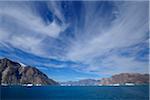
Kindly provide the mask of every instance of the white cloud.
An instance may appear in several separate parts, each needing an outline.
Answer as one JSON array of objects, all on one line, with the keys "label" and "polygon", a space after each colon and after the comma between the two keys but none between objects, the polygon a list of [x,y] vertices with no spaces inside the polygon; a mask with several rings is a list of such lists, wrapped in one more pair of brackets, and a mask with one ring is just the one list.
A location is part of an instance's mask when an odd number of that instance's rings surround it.
[{"label": "white cloud", "polygon": [[28,29],[32,30],[39,33],[47,35],[53,37],[57,37],[59,34],[61,32],[67,27],[64,25],[61,26],[56,23],[55,20],[51,23],[48,24],[50,25],[46,25],[40,16],[34,11],[32,7],[31,8],[29,4],[18,5],[20,4],[18,2],[17,4],[11,3],[4,3],[3,6],[0,6],[1,10],[0,8],[0,15],[4,17],[6,17],[13,18],[16,23],[18,23],[24,27]]},{"label": "white cloud", "polygon": [[[93,65],[91,68],[96,70],[99,69],[100,71],[100,66],[96,66],[99,68],[94,67],[93,61],[94,63],[95,59],[94,58],[102,56],[106,54],[110,51],[116,49],[121,49],[130,47],[140,43],[147,40],[144,38],[148,36],[147,31],[148,33],[148,6],[147,2],[126,2],[123,4],[115,5],[119,8],[117,12],[117,18],[111,23],[110,27],[106,27],[108,28],[106,29],[101,26],[106,24],[102,24],[108,21],[107,20],[101,21],[102,19],[97,15],[89,13],[86,15],[87,19],[85,23],[86,23],[87,27],[85,25],[85,31],[82,32],[88,32],[88,35],[83,35],[83,38],[77,38],[80,40],[75,41],[73,46],[68,54],[68,58],[70,58],[75,61],[81,61],[85,63]],[[126,69],[130,67],[133,68],[138,69],[139,66],[143,66],[144,69],[147,69],[148,65],[144,62],[134,61],[134,58],[122,57],[115,56],[107,55],[111,57],[109,57],[106,59],[102,59],[102,61],[104,61],[109,64],[114,64],[112,65],[107,65],[112,67],[116,66],[120,66],[121,69],[126,68]],[[86,10],[91,11],[89,8]],[[89,17],[90,18],[92,19],[90,21]],[[101,23],[101,24],[98,23],[102,22]],[[94,27],[91,26],[94,25]],[[104,31],[99,31],[102,30]]]},{"label": "white cloud", "polygon": [[60,12],[61,7],[59,2],[49,2],[48,5],[49,8],[54,14],[56,16],[63,22],[65,22],[65,19],[61,11]]},{"label": "white cloud", "polygon": [[50,23],[47,26],[45,23],[42,19],[42,18],[35,10],[36,5],[32,5],[31,3],[21,2],[0,2],[0,42],[4,44],[7,43],[8,43],[14,46],[15,47],[20,49],[26,52],[32,53],[37,55],[44,56],[44,57],[49,55],[50,56],[49,54],[50,53],[43,49],[44,48],[48,48],[48,46],[43,41],[44,39],[48,37],[53,38],[57,38],[61,32],[65,30],[67,26],[64,22],[61,26],[57,23],[56,23],[55,19]]},{"label": "white cloud", "polygon": [[[96,56],[100,55],[98,53],[102,54],[103,53],[112,49],[117,48],[122,48],[131,46],[141,42],[147,34],[146,32],[148,32],[148,6],[147,4],[145,5],[137,3],[136,5],[130,4],[129,2],[129,5],[124,7],[123,5],[120,7],[124,8],[123,12],[121,9],[120,13],[120,17],[119,17],[115,20],[110,28],[108,28],[108,30],[100,34],[96,35],[93,35],[96,33],[92,33],[90,34],[92,38],[88,37],[85,36],[84,39],[86,39],[86,42],[82,42],[82,40],[76,43],[77,44],[72,46],[72,50],[68,56],[74,59],[79,59],[83,57],[86,57],[86,55],[93,55],[96,53],[95,57]],[[103,30],[102,29],[101,27],[97,25],[97,27],[95,27],[91,30]],[[87,24],[90,26],[93,22],[94,21],[98,19],[93,20]],[[90,29],[90,28],[86,28],[87,32]],[[98,33],[100,31],[96,32]]]},{"label": "white cloud", "polygon": [[[149,23],[148,16],[148,6],[147,2],[115,2],[115,8],[110,9],[108,8],[109,11],[108,14],[103,14],[107,12],[105,5],[99,7],[98,2],[83,2],[84,5],[81,11],[80,18],[84,22],[80,22],[76,16],[71,16],[76,19],[72,22],[76,25],[73,26],[74,36],[71,41],[71,42],[67,44],[67,52],[64,52],[65,47],[61,47],[61,42],[57,43],[55,42],[63,31],[72,24],[65,23],[66,20],[62,10],[58,2],[53,2],[49,3],[49,10],[63,22],[60,26],[55,19],[47,25],[45,23],[35,10],[34,5],[30,6],[29,4],[17,3],[16,4],[11,2],[10,3],[4,2],[4,5],[1,1],[0,6],[0,43],[2,44],[9,43],[15,47],[27,52],[40,56],[48,58],[52,57],[53,53],[57,52],[57,50],[62,51],[53,57],[66,58],[64,59],[80,62],[88,66],[76,65],[67,67],[71,67],[80,70],[80,69],[88,72],[93,71],[101,72],[106,70],[111,73],[122,71],[137,71],[146,72],[147,68],[147,62],[144,62],[135,60],[136,53],[130,57],[119,56],[116,54],[111,54],[111,50],[121,49],[128,48],[135,45],[148,40],[145,40],[145,38],[148,37],[148,21]],[[61,68],[67,65],[58,65],[49,64],[45,66],[53,66],[57,68]],[[60,38],[65,42],[66,42],[67,35],[66,38]],[[52,43],[45,41],[48,38]],[[105,59],[101,57],[106,56]],[[106,11],[102,11],[105,9]],[[55,45],[60,44],[57,46]],[[143,66],[143,68],[140,67]]]},{"label": "white cloud", "polygon": [[90,72],[95,71],[97,73],[106,74],[106,73],[111,75],[112,74],[120,73],[125,72],[137,72],[144,73],[148,73],[148,61],[147,63],[140,61],[135,60],[134,57],[126,57],[114,55],[112,55],[108,57],[103,59],[101,63],[93,64],[85,70],[90,71],[92,71]]}]

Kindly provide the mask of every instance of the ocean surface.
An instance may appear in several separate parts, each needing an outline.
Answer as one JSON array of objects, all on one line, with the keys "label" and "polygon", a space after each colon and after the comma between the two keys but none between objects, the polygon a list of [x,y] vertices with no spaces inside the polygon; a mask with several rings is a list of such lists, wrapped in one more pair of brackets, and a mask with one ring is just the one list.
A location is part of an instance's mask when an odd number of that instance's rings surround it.
[{"label": "ocean surface", "polygon": [[86,87],[80,86],[72,86],[68,87],[62,86],[50,86],[32,87],[13,86],[1,86],[1,98],[0,100],[149,100],[149,89],[148,85],[144,86],[121,86],[117,87],[109,86],[84,86]]}]

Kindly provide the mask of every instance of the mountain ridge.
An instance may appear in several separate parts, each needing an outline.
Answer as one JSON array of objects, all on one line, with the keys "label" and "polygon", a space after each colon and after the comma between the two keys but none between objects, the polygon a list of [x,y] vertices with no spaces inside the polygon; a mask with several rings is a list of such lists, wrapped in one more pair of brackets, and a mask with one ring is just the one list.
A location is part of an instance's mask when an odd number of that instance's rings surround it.
[{"label": "mountain ridge", "polygon": [[108,78],[94,79],[84,79],[76,81],[71,81],[63,82],[59,83],[63,86],[91,86],[106,85],[114,85],[112,84],[116,85],[114,84],[123,85],[129,84],[140,85],[148,84],[150,83],[149,76],[150,78],[149,74],[133,73],[118,73],[120,74],[115,74]]},{"label": "mountain ridge", "polygon": [[36,68],[31,66],[20,66],[22,65],[18,63],[11,60],[7,58],[3,58],[1,59],[0,60],[0,83],[2,84],[15,85],[26,84],[30,84],[37,85],[35,84],[48,85],[58,85],[58,83],[57,82],[53,80],[48,78],[46,75]]},{"label": "mountain ridge", "polygon": [[102,78],[100,84],[104,85],[115,84],[120,84],[124,85],[126,83],[132,83],[137,85],[142,84],[149,84],[150,82],[149,78],[150,76],[149,74],[134,73],[121,73],[119,74],[115,74],[113,75],[109,78]]}]

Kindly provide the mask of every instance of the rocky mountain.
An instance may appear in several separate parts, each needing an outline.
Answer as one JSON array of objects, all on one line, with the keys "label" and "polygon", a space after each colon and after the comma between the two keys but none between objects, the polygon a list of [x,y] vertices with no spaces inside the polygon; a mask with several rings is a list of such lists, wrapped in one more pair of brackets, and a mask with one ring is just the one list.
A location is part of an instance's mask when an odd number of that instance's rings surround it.
[{"label": "rocky mountain", "polygon": [[115,84],[122,84],[122,85],[126,83],[133,83],[138,85],[139,84],[149,84],[149,74],[145,74],[135,73],[122,73],[114,75],[110,78],[102,78],[100,82],[100,84],[104,85]]},{"label": "rocky mountain", "polygon": [[93,86],[98,85],[99,81],[100,80],[90,79],[82,79],[84,80],[75,81],[61,82],[60,84],[64,86]]},{"label": "rocky mountain", "polygon": [[98,80],[92,79],[85,79],[77,81],[73,81],[63,82],[59,83],[64,86],[90,86],[105,85],[110,85],[117,84],[121,85],[132,84],[139,85],[148,84],[150,83],[149,78],[149,74],[132,73],[131,73],[119,73],[121,74],[116,74],[109,78],[103,78]]},{"label": "rocky mountain", "polygon": [[38,70],[37,68],[29,66],[21,66],[19,63],[15,62],[12,61],[6,58],[2,59],[0,59],[0,83],[3,84],[15,85],[22,84],[32,84],[37,85],[35,84],[48,85],[58,85],[58,83],[53,80],[48,78],[45,74]]}]

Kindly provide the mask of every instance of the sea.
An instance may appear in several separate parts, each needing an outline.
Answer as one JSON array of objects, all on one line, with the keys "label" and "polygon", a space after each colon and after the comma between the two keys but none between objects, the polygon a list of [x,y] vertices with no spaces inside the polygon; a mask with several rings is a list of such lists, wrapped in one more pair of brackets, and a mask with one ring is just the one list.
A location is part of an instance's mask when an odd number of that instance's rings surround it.
[{"label": "sea", "polygon": [[31,87],[19,86],[1,86],[0,92],[1,96],[0,100],[149,100],[149,86],[147,85],[141,85],[139,86],[38,86],[40,87],[35,86]]}]

